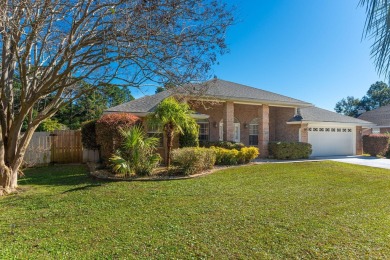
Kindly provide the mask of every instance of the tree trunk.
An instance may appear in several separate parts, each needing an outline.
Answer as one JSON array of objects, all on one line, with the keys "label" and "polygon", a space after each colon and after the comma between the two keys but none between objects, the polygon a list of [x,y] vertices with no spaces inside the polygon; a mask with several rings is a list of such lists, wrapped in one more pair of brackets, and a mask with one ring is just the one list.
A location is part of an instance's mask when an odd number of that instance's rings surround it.
[{"label": "tree trunk", "polygon": [[173,144],[173,130],[171,126],[169,125],[168,125],[166,133],[167,137],[167,155],[166,160],[167,168],[169,168],[171,163],[171,152]]}]

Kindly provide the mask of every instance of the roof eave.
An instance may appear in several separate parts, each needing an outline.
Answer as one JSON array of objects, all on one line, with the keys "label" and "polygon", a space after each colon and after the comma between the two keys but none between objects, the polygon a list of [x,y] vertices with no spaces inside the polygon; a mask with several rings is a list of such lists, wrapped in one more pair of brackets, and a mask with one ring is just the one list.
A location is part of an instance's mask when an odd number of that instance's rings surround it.
[{"label": "roof eave", "polygon": [[346,122],[328,121],[307,121],[303,120],[301,121],[297,121],[287,122],[285,123],[293,125],[298,124],[325,124],[323,123],[330,124],[336,124],[351,125],[358,126],[371,127],[375,127],[376,125],[372,123],[358,123]]}]

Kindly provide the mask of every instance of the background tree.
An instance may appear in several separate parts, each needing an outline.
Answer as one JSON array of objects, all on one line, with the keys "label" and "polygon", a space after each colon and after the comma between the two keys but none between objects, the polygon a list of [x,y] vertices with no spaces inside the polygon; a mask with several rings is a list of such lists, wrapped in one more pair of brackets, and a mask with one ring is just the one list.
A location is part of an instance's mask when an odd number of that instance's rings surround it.
[{"label": "background tree", "polygon": [[357,117],[358,115],[358,109],[360,105],[360,99],[356,98],[355,98],[352,96],[348,96],[347,98],[343,98],[343,99],[337,102],[335,108],[334,108],[337,113],[340,113],[348,116]]},{"label": "background tree", "polygon": [[377,108],[382,106],[390,104],[390,88],[385,82],[378,81],[370,86],[365,96],[360,99],[352,96],[347,96],[349,97],[343,99],[336,103],[335,110],[337,113],[341,113],[348,116],[356,117],[362,114],[360,110],[365,111],[369,111]]},{"label": "background tree", "polygon": [[60,123],[66,125],[70,129],[79,129],[82,123],[90,120],[97,119],[102,115],[105,109],[127,102],[134,99],[130,92],[129,88],[111,84],[104,84],[104,85],[96,87],[87,95],[83,95],[69,103],[58,111],[52,118],[56,120]]},{"label": "background tree", "polygon": [[167,139],[167,145],[166,164],[169,169],[171,162],[171,153],[175,134],[185,132],[183,131],[185,128],[188,133],[197,132],[198,126],[195,120],[191,117],[192,111],[187,103],[182,103],[178,101],[173,97],[170,97],[163,100],[156,108],[155,112],[148,117],[148,124],[156,126],[160,126],[163,130]]},{"label": "background tree", "polygon": [[[18,174],[28,144],[34,132],[41,122],[51,117],[58,111],[83,95],[91,92],[92,88],[83,89],[83,81],[94,87],[102,86],[101,82],[137,87],[144,83],[157,82],[172,82],[177,85],[198,80],[203,80],[218,54],[222,54],[227,50],[224,38],[226,30],[233,22],[231,10],[224,4],[216,0],[171,0],[149,1],[111,0],[96,1],[92,0],[35,0],[2,0],[0,4],[0,61],[1,65],[0,90],[0,165],[1,185],[0,194],[16,191]],[[19,89],[14,88],[14,78],[18,78]],[[21,131],[24,123],[25,131]]]}]

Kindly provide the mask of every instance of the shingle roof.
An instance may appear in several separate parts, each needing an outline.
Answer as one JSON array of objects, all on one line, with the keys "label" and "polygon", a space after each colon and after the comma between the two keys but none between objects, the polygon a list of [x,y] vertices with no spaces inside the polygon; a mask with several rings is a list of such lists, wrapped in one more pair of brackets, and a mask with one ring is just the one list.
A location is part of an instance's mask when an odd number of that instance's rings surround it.
[{"label": "shingle roof", "polygon": [[207,96],[225,99],[241,100],[263,102],[261,103],[282,104],[294,104],[298,106],[312,106],[312,104],[296,99],[282,95],[271,92],[248,86],[219,79],[214,79],[216,80],[211,80],[205,83],[211,85],[207,89],[204,95]]},{"label": "shingle roof", "polygon": [[390,126],[390,105],[387,105],[371,111],[368,111],[364,113],[359,116],[359,119],[366,120],[374,123],[378,125],[379,126]]},{"label": "shingle roof", "polygon": [[300,109],[301,119],[295,117],[289,120],[289,122],[297,122],[295,121],[303,122],[307,121],[308,122],[327,122],[344,123],[348,123],[360,125],[371,125],[372,123],[367,121],[347,116],[334,112],[316,107],[306,107]]},{"label": "shingle roof", "polygon": [[[196,96],[197,98],[201,97],[206,98],[215,98],[225,100],[231,100],[252,102],[285,105],[291,105],[301,107],[312,106],[312,104],[296,99],[281,95],[271,92],[235,83],[218,79],[214,79],[201,84],[191,86],[195,88],[203,88],[203,86],[207,86],[203,92]],[[134,112],[143,113],[152,112],[158,103],[167,97],[175,93],[173,90],[171,91],[164,91],[151,96],[147,96],[107,109],[106,112]],[[184,86],[185,90],[188,86]]]}]

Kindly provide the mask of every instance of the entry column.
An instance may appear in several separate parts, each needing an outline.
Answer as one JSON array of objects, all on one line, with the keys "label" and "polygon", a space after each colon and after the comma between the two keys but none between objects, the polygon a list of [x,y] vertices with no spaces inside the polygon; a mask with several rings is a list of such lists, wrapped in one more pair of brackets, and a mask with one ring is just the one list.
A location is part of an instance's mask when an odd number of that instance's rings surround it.
[{"label": "entry column", "polygon": [[269,106],[267,105],[264,105],[260,106],[258,111],[259,123],[258,127],[259,127],[258,131],[259,137],[258,147],[260,151],[260,157],[268,157],[268,153],[269,135]]},{"label": "entry column", "polygon": [[223,140],[226,141],[233,141],[234,139],[234,103],[230,101],[226,101],[224,105],[223,118],[223,134],[224,132]]}]

